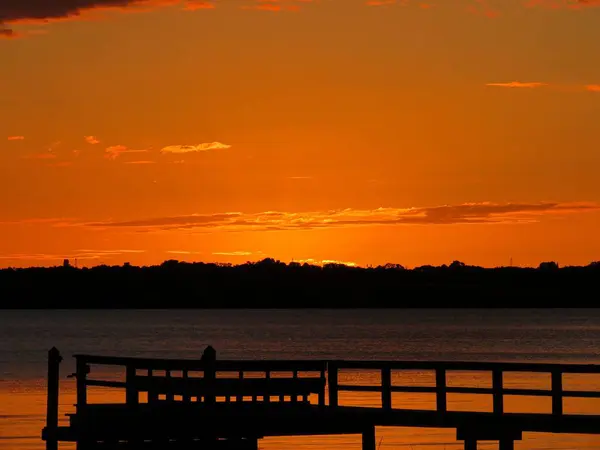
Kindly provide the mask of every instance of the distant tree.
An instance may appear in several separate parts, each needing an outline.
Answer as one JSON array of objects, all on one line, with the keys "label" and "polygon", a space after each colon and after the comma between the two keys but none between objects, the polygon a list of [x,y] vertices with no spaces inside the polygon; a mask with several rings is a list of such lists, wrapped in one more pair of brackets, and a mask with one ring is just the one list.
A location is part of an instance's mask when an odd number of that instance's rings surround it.
[{"label": "distant tree", "polygon": [[455,269],[462,268],[466,267],[465,263],[464,263],[460,261],[456,260],[452,262],[449,267],[451,269]]},{"label": "distant tree", "polygon": [[558,270],[559,268],[559,264],[553,261],[549,261],[551,262],[544,262],[540,263],[539,268],[538,266],[539,270],[547,271],[551,271]]},{"label": "distant tree", "polygon": [[400,264],[388,263],[387,263],[382,267],[386,270],[406,270],[405,267]]}]

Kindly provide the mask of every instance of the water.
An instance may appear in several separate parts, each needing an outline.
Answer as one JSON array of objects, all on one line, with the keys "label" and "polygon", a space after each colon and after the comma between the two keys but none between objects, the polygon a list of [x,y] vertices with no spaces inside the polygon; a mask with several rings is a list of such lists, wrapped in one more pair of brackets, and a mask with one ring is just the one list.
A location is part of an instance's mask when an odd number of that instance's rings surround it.
[{"label": "water", "polygon": [[[64,377],[74,370],[72,353],[86,353],[107,355],[198,358],[205,346],[211,344],[219,351],[219,358],[234,359],[370,359],[600,363],[600,309],[556,309],[450,310],[433,309],[429,310],[365,310],[165,311],[0,311],[0,450],[43,449],[43,443],[39,438],[45,415],[46,351],[54,345],[66,356],[61,369],[61,415],[72,410],[75,402],[73,381]],[[453,430],[398,428],[377,428],[377,439],[380,449],[405,448],[415,450],[461,448]],[[356,436],[267,438],[260,443],[262,449],[360,449],[360,439]],[[587,435],[554,435],[529,433],[515,445],[517,449],[561,449],[600,448],[600,438]],[[507,411],[550,412],[550,400],[546,398],[514,397],[505,401]],[[449,396],[449,410],[489,410],[492,401],[486,396],[457,395]],[[393,406],[429,409],[435,404],[431,394],[395,394]],[[549,388],[549,380],[543,376],[512,374],[506,380],[510,387]],[[600,414],[600,401],[594,399],[566,400],[565,413]],[[598,390],[600,385],[600,376],[574,376],[565,380],[565,389]],[[343,393],[339,399],[348,404],[378,404],[377,394]],[[452,385],[488,386],[489,380],[470,374],[459,374],[448,381]],[[377,382],[375,373],[348,373],[341,376],[343,383],[371,384]],[[415,373],[404,376],[402,385],[425,379],[429,374]],[[481,449],[498,448],[496,443],[481,443]],[[91,394],[112,396],[117,393]]]}]

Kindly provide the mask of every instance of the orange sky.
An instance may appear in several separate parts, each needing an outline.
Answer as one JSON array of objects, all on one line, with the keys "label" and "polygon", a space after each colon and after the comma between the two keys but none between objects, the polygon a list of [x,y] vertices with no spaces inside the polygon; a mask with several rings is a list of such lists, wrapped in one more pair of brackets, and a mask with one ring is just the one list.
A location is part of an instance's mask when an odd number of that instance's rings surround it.
[{"label": "orange sky", "polygon": [[54,265],[75,257],[80,265],[123,263],[152,264],[168,259],[241,262],[269,257],[285,260],[338,260],[362,265],[394,262],[409,266],[448,263],[455,259],[477,265],[535,265],[544,260],[583,265],[600,258],[600,132],[600,1],[564,0],[432,0],[428,2],[369,0],[225,0],[205,1],[153,0],[57,0],[41,6],[34,0],[5,0],[0,7],[0,212],[0,266]]}]

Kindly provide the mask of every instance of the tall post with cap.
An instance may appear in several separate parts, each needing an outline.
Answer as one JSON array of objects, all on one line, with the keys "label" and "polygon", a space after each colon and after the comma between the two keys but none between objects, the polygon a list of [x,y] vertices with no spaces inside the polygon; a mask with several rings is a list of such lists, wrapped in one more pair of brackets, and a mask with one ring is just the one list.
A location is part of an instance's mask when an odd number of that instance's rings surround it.
[{"label": "tall post with cap", "polygon": [[54,347],[48,351],[48,365],[47,388],[47,407],[46,430],[46,450],[58,450],[58,436],[57,438],[58,424],[59,394],[59,383],[60,365],[62,358],[58,350]]}]

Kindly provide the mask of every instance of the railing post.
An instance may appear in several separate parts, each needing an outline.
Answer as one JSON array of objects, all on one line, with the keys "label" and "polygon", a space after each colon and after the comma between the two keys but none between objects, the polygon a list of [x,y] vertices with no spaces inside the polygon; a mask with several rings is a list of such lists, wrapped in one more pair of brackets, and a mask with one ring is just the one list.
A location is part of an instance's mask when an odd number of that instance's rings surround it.
[{"label": "railing post", "polygon": [[437,411],[445,413],[447,410],[447,400],[446,395],[447,391],[446,387],[446,369],[442,367],[438,367],[436,370],[436,401]]},{"label": "railing post", "polygon": [[562,373],[559,367],[559,369],[552,370],[551,375],[552,399],[552,414],[555,416],[559,416],[563,414],[562,389]]},{"label": "railing post", "polygon": [[58,350],[54,347],[48,351],[48,366],[47,389],[47,407],[46,430],[46,450],[58,450],[58,437],[57,439],[58,423],[59,395],[59,385],[60,365],[62,358]]},{"label": "railing post", "polygon": [[[318,398],[318,402],[319,406],[323,407],[326,403],[325,392],[325,384],[323,384],[321,390],[319,391]],[[326,381],[326,370],[325,366],[323,366],[320,372],[320,377],[322,381]]]},{"label": "railing post", "polygon": [[204,362],[204,379],[206,388],[205,403],[213,406],[216,402],[215,390],[216,372],[216,350],[212,346],[208,346],[205,350],[202,357],[202,361]]},{"label": "railing post", "polygon": [[362,432],[362,450],[376,450],[376,443],[375,426],[369,426]]},{"label": "railing post", "polygon": [[77,413],[82,412],[85,408],[87,404],[87,376],[90,372],[90,368],[85,359],[78,357],[76,360],[76,386],[77,394],[76,392]]},{"label": "railing post", "polygon": [[503,373],[501,369],[494,369],[492,372],[493,406],[493,413],[499,415],[503,414]]},{"label": "railing post", "polygon": [[126,404],[131,407],[139,405],[139,395],[135,381],[136,375],[136,370],[135,366],[131,365],[126,365]]},{"label": "railing post", "polygon": [[338,368],[335,363],[329,362],[327,366],[328,389],[329,391],[329,406],[334,407],[338,407]]},{"label": "railing post", "polygon": [[381,391],[382,396],[381,401],[382,399],[382,408],[387,410],[392,409],[391,376],[391,371],[390,367],[385,367],[381,369],[381,379],[382,393]]}]

